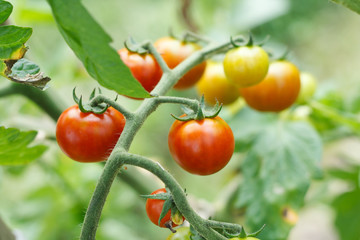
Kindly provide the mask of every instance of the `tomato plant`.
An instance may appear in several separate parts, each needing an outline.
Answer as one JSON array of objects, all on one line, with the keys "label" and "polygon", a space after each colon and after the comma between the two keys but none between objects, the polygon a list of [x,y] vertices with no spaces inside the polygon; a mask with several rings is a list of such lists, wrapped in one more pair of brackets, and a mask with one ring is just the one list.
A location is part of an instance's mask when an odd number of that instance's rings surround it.
[{"label": "tomato plant", "polygon": [[266,75],[269,67],[269,60],[268,55],[261,47],[257,46],[242,46],[231,50],[226,53],[223,63],[226,76],[231,81],[239,87],[248,87],[256,84],[262,81]]},{"label": "tomato plant", "polygon": [[305,72],[301,72],[300,75],[300,79],[301,85],[299,94],[296,101],[297,102],[301,104],[305,103],[314,95],[317,85],[317,81],[313,75],[309,73]]},{"label": "tomato plant", "polygon": [[287,61],[277,61],[270,64],[268,72],[264,80],[261,82],[253,86],[245,88],[241,88],[240,91],[243,97],[249,106],[259,111],[267,111],[278,112],[283,110],[291,106],[295,101],[299,93],[300,89],[300,75],[299,71],[295,65]]},{"label": "tomato plant", "polygon": [[242,238],[237,237],[229,239],[230,240],[260,240],[258,238],[250,237]]},{"label": "tomato plant", "polygon": [[125,123],[125,118],[121,113],[110,107],[102,114],[86,113],[81,112],[77,104],[65,110],[58,119],[56,129],[56,137],[58,144],[64,153],[73,160],[81,162],[97,162],[106,160],[110,154],[123,130]]},{"label": "tomato plant", "polygon": [[172,233],[168,236],[166,240],[190,240],[191,233],[190,231],[190,227],[181,227],[177,229],[176,228],[176,233]]},{"label": "tomato plant", "polygon": [[170,152],[174,159],[182,168],[191,173],[201,175],[209,175],[217,172],[227,165],[234,151],[234,137],[231,129],[225,121],[218,116],[211,118],[205,118],[201,120],[196,120],[182,121],[176,120],[171,127],[168,138],[168,143]]},{"label": "tomato plant", "polygon": [[[171,210],[169,210],[165,216],[160,220],[160,225],[159,223],[159,219],[164,206],[165,200],[148,198],[146,202],[146,212],[148,217],[151,221],[151,222],[160,227],[165,228],[170,226],[171,227],[176,227],[177,225],[172,221],[171,216]],[[151,193],[151,195],[154,195],[167,192],[165,188],[161,188]],[[170,221],[171,225],[168,225]]]},{"label": "tomato plant", "polygon": [[121,48],[118,52],[121,58],[125,65],[129,67],[130,70],[133,75],[141,84],[148,92],[151,92],[155,87],[159,81],[162,75],[162,72],[160,67],[153,56],[147,53],[143,54],[133,53],[125,48]]},{"label": "tomato plant", "polygon": [[223,65],[221,62],[208,61],[205,71],[199,82],[196,84],[197,90],[199,95],[204,95],[205,101],[211,104],[216,104],[216,100],[223,104],[226,105],[233,103],[239,96],[239,92],[236,86],[227,79],[224,72]]},{"label": "tomato plant", "polygon": [[[200,50],[202,48],[198,44],[189,42],[181,41],[174,38],[169,37],[165,37],[157,40],[154,45],[165,61],[170,69],[174,68],[184,60],[191,55],[196,51]],[[204,71],[206,66],[206,62],[203,62],[193,67],[190,71],[189,71],[175,84],[174,89],[184,89],[189,88],[195,85],[197,81],[199,81]]]}]

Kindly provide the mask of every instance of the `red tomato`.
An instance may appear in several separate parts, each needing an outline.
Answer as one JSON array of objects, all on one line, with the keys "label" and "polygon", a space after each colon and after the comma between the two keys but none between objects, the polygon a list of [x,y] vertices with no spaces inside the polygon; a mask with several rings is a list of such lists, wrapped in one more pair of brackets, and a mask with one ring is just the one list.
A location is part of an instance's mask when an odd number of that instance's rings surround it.
[{"label": "red tomato", "polygon": [[77,104],[63,111],[57,122],[56,133],[57,142],[64,153],[73,160],[81,162],[97,162],[106,160],[110,154],[124,128],[125,123],[125,119],[123,115],[112,107],[109,107],[103,114],[85,113],[81,112]]},{"label": "red tomato", "polygon": [[151,54],[146,54],[142,55],[135,53],[130,52],[125,48],[118,51],[123,62],[130,70],[135,79],[137,79],[145,89],[149,92],[153,90],[159,81],[162,75],[162,71],[155,59]]},{"label": "red tomato", "polygon": [[265,111],[278,112],[283,110],[291,106],[296,100],[300,90],[300,75],[299,71],[295,65],[289,62],[285,61],[277,61],[269,65],[268,73],[265,78],[265,79],[258,84],[250,87],[244,88],[240,88],[240,91],[243,97],[249,106],[259,111]]},{"label": "red tomato", "polygon": [[[173,38],[167,37],[159,39],[154,43],[154,45],[165,61],[170,69],[174,68],[184,60],[195,52],[201,49],[201,47],[194,43],[187,42],[183,42]],[[184,89],[189,88],[195,85],[195,83],[199,80],[202,75],[204,71],[206,66],[206,62],[202,62],[194,67],[181,78],[174,87],[176,89]]]},{"label": "red tomato", "polygon": [[184,122],[177,120],[174,122],[169,132],[168,141],[170,152],[174,159],[182,168],[191,173],[201,175],[209,175],[217,172],[227,165],[233,153],[235,144],[232,130],[224,120],[218,116],[214,118],[206,118],[202,120],[192,120]]},{"label": "red tomato", "polygon": [[[158,225],[159,218],[162,211],[165,200],[155,199],[148,198],[146,202],[146,212],[151,222],[158,226],[165,228],[166,228],[165,223],[171,221],[171,210],[168,211],[168,212],[160,222],[160,225]],[[161,188],[150,194],[153,195],[161,193],[166,193],[166,189],[165,188]],[[172,223],[172,227],[176,227],[177,226],[173,221]]]}]

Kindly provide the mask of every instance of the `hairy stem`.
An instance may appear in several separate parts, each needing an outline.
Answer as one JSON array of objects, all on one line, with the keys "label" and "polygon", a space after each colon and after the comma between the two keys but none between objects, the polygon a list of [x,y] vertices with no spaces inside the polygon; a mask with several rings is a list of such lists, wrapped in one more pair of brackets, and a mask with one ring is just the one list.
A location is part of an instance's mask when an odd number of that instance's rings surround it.
[{"label": "hairy stem", "polygon": [[179,184],[170,173],[165,170],[160,164],[153,161],[144,157],[138,155],[127,153],[121,153],[120,157],[123,163],[140,167],[145,169],[151,172],[162,180],[170,190],[174,200],[177,207],[183,215],[202,236],[209,240],[222,240],[226,238],[211,228],[219,228],[223,227],[232,229],[241,230],[241,227],[235,224],[223,223],[207,220],[200,217],[191,207],[186,199],[186,195],[182,188]]}]

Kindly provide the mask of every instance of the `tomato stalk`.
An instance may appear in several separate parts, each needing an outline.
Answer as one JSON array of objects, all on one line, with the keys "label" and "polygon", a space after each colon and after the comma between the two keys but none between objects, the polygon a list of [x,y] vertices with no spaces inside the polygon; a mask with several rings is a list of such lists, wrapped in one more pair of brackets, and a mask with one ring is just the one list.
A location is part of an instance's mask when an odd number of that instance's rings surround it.
[{"label": "tomato stalk", "polygon": [[[100,219],[101,213],[111,186],[120,168],[125,164],[135,165],[146,169],[160,178],[170,190],[173,196],[176,205],[180,211],[184,216],[202,236],[209,240],[225,240],[226,238],[209,226],[214,226],[214,222],[203,219],[193,211],[186,199],[186,195],[181,187],[174,178],[157,163],[143,157],[128,153],[128,151],[135,136],[147,118],[160,104],[165,102],[180,103],[186,103],[194,107],[196,102],[194,100],[186,101],[180,98],[173,98],[163,97],[177,82],[182,76],[195,66],[215,54],[223,52],[234,47],[229,40],[220,44],[210,44],[201,50],[194,53],[174,68],[170,69],[155,48],[150,42],[146,42],[143,46],[153,55],[163,70],[163,75],[158,84],[151,92],[151,95],[156,97],[145,99],[140,106],[135,112],[131,113],[126,110],[115,102],[99,96],[93,99],[94,103],[100,104],[101,102],[105,102],[126,115],[126,123],[123,131],[114,149],[106,163],[96,187],[87,210],[82,228],[80,240],[95,239],[97,227]],[[241,229],[240,225],[229,225],[225,224],[224,226],[230,229]]]}]

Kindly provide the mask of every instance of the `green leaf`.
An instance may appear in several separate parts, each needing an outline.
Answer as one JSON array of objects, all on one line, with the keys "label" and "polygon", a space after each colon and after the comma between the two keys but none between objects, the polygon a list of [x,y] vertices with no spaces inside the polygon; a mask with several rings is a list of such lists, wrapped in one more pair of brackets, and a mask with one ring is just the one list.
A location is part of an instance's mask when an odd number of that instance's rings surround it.
[{"label": "green leaf", "polygon": [[0,127],[0,165],[15,165],[26,164],[40,157],[45,151],[47,147],[42,145],[38,145],[29,147],[29,146],[33,141],[37,135],[37,131],[32,131],[22,132],[19,130],[14,128],[10,128]]},{"label": "green leaf", "polygon": [[352,10],[353,11],[358,13],[359,15],[360,13],[360,1],[358,0],[332,0],[332,1],[342,5]]},{"label": "green leaf", "polygon": [[0,24],[4,23],[8,18],[12,12],[13,8],[13,7],[9,2],[5,1],[0,1]]},{"label": "green leaf", "polygon": [[84,65],[89,74],[103,86],[124,95],[139,98],[150,97],[150,95],[132,75],[130,71],[121,60],[118,53],[109,45],[112,40],[84,7],[79,0],[64,0],[60,1],[56,0],[48,0],[59,29],[67,43]]},{"label": "green leaf", "polygon": [[339,196],[333,201],[332,205],[336,212],[335,221],[335,225],[338,231],[340,239],[353,240],[360,240],[360,230],[359,226],[360,218],[359,211],[360,213],[360,189],[356,187],[355,191],[347,192]]},{"label": "green leaf", "polygon": [[259,228],[264,224],[268,225],[262,234],[266,234],[266,239],[285,239],[291,227],[282,215],[282,209],[288,207],[297,209],[302,206],[304,197],[312,179],[321,177],[321,172],[319,165],[322,154],[322,143],[320,138],[316,131],[306,122],[292,122],[277,120],[274,118],[258,129],[252,131],[252,145],[244,161],[242,168],[244,176],[244,183],[240,188],[236,204],[240,208],[245,207],[247,223],[254,231]]},{"label": "green leaf", "polygon": [[0,26],[0,59],[2,60],[17,59],[15,60],[22,58],[26,51],[25,43],[30,37],[32,33],[32,29],[30,28],[21,27],[9,25],[5,25],[7,26]]}]

